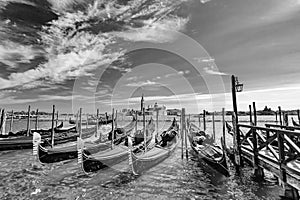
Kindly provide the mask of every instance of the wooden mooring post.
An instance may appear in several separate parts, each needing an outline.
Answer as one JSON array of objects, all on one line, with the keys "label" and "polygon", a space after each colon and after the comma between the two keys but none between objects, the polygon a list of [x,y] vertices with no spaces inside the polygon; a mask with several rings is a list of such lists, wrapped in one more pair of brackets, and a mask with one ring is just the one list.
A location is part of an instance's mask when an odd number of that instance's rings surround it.
[{"label": "wooden mooring post", "polygon": [[203,110],[203,127],[204,133],[206,130],[206,112],[207,111]]},{"label": "wooden mooring post", "polygon": [[278,107],[279,120],[281,127],[283,125],[282,120],[282,115],[281,108],[279,105]]},{"label": "wooden mooring post", "polygon": [[264,174],[263,167],[262,169],[259,165],[259,160],[258,156],[259,156],[258,144],[258,140],[256,130],[257,129],[253,128],[257,126],[257,119],[256,106],[254,101],[253,104],[253,110],[254,120],[252,129],[253,145],[253,160],[254,172],[254,176],[256,180],[263,180],[264,178]]},{"label": "wooden mooring post", "polygon": [[180,117],[181,121],[179,122],[181,122],[180,126],[181,136],[181,149],[182,147],[181,156],[182,160],[184,157],[184,128],[185,114],[183,109],[182,107],[181,115],[181,119]]},{"label": "wooden mooring post", "polygon": [[27,136],[29,136],[30,132],[30,104],[28,107],[27,121]]},{"label": "wooden mooring post", "polygon": [[54,125],[55,111],[55,105],[53,105],[52,115],[52,119],[51,134],[51,145],[53,149],[54,146]]},{"label": "wooden mooring post", "polygon": [[10,127],[9,132],[12,132],[13,130],[13,124],[14,116],[14,112],[12,109],[11,119],[10,123]]}]

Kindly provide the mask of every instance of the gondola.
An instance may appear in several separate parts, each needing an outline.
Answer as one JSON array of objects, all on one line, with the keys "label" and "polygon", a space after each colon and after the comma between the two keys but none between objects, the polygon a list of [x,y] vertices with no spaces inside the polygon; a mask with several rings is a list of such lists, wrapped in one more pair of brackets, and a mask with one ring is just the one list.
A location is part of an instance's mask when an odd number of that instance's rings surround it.
[{"label": "gondola", "polygon": [[[104,151],[99,152],[95,154],[89,155],[84,151],[84,143],[82,139],[78,138],[78,162],[81,166],[82,169],[85,174],[87,174],[98,171],[99,170],[107,167],[111,167],[127,159],[128,157],[128,150],[129,148],[125,145],[125,141],[117,145],[112,149],[111,149]],[[136,144],[133,148],[133,151],[138,151],[143,149],[143,147],[149,144],[152,138],[152,135],[155,129],[155,126],[152,119],[148,122],[148,123],[145,128],[146,134],[146,145],[144,143],[144,142]]]},{"label": "gondola", "polygon": [[[164,160],[170,156],[174,151],[179,141],[178,136],[179,136],[178,132],[179,128],[175,118],[174,119],[170,127],[165,131],[157,138],[156,137],[155,145],[151,148],[141,153],[135,154],[132,148],[130,148],[129,155],[129,162],[132,172],[134,175],[138,175],[142,173],[148,169],[156,165]],[[130,137],[128,138],[129,142],[130,147],[132,142]]]},{"label": "gondola", "polygon": [[[53,148],[49,147],[49,148],[43,146],[38,139],[39,138],[40,138],[37,134],[33,139],[34,146],[37,150],[37,155],[41,163],[52,163],[77,158],[77,142],[70,142]],[[86,137],[88,136],[84,135],[83,139],[85,139],[85,143],[86,145],[84,149],[85,153],[89,155],[101,151],[103,151],[109,148],[111,143],[105,139],[103,143],[99,138],[95,137],[95,134],[92,134],[91,137]],[[136,122],[137,121],[133,118],[132,122],[121,129],[116,129],[118,130],[122,130],[122,135],[120,132],[118,135],[117,139],[120,139],[121,137],[125,137],[128,132],[132,131]],[[102,134],[103,136],[107,138],[108,133],[111,133],[111,126],[109,126],[110,130],[104,130]]]},{"label": "gondola", "polygon": [[[27,130],[22,130],[15,133],[11,132],[7,133],[9,134],[4,135],[0,134],[0,138],[8,138],[19,137],[26,136],[27,134]],[[71,126],[73,127],[67,129],[63,129],[63,122],[61,122],[58,126],[54,128],[55,133],[66,132],[64,131],[69,131],[69,132],[73,130],[74,131],[76,131],[76,127]],[[37,132],[44,135],[49,134],[51,134],[52,130],[51,128],[49,129],[45,129],[31,130],[29,131],[29,135],[32,135],[33,132]]]},{"label": "gondola", "polygon": [[217,145],[208,143],[205,142],[204,138],[206,137],[205,133],[198,131],[201,129],[195,131],[195,129],[190,127],[192,127],[196,126],[191,123],[188,123],[188,136],[191,148],[192,148],[192,155],[198,159],[199,161],[203,161],[203,163],[207,164],[209,167],[222,174],[226,176],[230,176],[226,160],[226,155],[223,149]]},{"label": "gondola", "polygon": [[[25,149],[29,149],[33,147],[32,143],[33,137],[32,135],[28,136],[21,136],[8,138],[0,139],[0,151],[11,150]],[[70,128],[63,131],[59,131],[59,133],[55,132],[55,144],[60,144],[65,143],[71,141],[76,141],[78,134],[75,132],[73,127],[70,127]],[[50,143],[51,138],[51,134],[42,134],[41,137],[43,145],[44,143],[49,145],[51,142]]]}]

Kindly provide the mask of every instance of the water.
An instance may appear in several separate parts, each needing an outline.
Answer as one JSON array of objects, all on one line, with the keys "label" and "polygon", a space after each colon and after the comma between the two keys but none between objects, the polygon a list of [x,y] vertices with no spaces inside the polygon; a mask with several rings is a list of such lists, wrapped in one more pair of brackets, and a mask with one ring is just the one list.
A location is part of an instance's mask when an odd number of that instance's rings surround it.
[{"label": "water", "polygon": [[[252,169],[249,167],[245,167],[242,172],[243,176],[235,176],[234,170],[232,165],[230,171],[232,176],[227,178],[215,173],[190,157],[188,160],[181,158],[181,144],[179,144],[173,155],[158,165],[145,172],[139,176],[134,176],[129,173],[128,161],[124,161],[113,168],[108,168],[100,171],[91,177],[84,175],[77,164],[77,160],[66,161],[58,163],[43,165],[37,163],[32,155],[32,150],[8,151],[0,152],[0,199],[223,199],[227,200],[234,199],[279,199],[280,188],[271,182],[259,183],[252,181]],[[221,123],[217,121],[216,126],[216,138],[220,138],[222,129]],[[163,129],[169,126],[171,122],[165,123],[160,122],[158,127]],[[211,132],[212,123],[207,123],[207,133]],[[273,119],[269,117],[263,116],[260,122]],[[117,124],[122,125],[129,122],[120,122]],[[266,173],[266,177],[271,178],[270,174]]]}]

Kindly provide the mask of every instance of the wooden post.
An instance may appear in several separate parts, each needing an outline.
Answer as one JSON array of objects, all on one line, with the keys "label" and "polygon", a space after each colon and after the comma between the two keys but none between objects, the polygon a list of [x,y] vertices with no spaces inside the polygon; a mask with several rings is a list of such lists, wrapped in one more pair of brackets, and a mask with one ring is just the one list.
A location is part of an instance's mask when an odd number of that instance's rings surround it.
[{"label": "wooden post", "polygon": [[55,127],[59,126],[58,125],[58,112],[57,110],[56,114]]},{"label": "wooden post", "polygon": [[288,117],[288,112],[285,112],[283,116],[284,116],[284,124],[285,126],[289,126]]},{"label": "wooden post", "polygon": [[39,109],[37,109],[36,112],[36,119],[35,126],[35,130],[38,130],[38,119],[39,113]]},{"label": "wooden post", "polygon": [[300,123],[300,110],[298,108],[297,112],[298,120],[299,125]]},{"label": "wooden post", "polygon": [[[99,129],[99,109],[97,109],[96,118],[96,130],[95,137],[97,137]],[[101,132],[100,134],[100,143],[101,141]]]},{"label": "wooden post", "polygon": [[236,88],[236,79],[234,75],[232,75],[231,79],[232,91],[233,109],[235,116],[235,121],[234,123],[236,127],[235,128],[236,132],[235,136],[236,135],[237,150],[236,163],[236,170],[238,174],[240,171],[240,165],[242,165],[241,153],[241,149],[240,142],[241,142],[239,129],[238,124],[238,116],[237,105]]},{"label": "wooden post", "polygon": [[7,116],[5,111],[3,108],[2,112],[1,121],[1,135],[5,135],[6,133],[5,134],[6,124],[6,118]]},{"label": "wooden post", "polygon": [[9,132],[12,132],[13,130],[13,124],[14,116],[14,112],[12,109],[11,119],[10,123],[10,127]]},{"label": "wooden post", "polygon": [[252,109],[250,104],[249,106],[249,113],[250,121],[250,125],[253,125],[252,114]]},{"label": "wooden post", "polygon": [[160,110],[156,109],[156,135],[155,139],[158,135],[158,125],[159,115],[159,111]]},{"label": "wooden post", "polygon": [[108,116],[107,112],[105,112],[106,124],[107,126],[108,122]]},{"label": "wooden post", "polygon": [[[186,155],[186,159],[188,159],[188,155],[187,140],[187,135],[186,122],[184,117],[183,124],[184,133],[185,145]],[[182,111],[185,117],[185,108],[183,108]],[[190,122],[190,119],[189,120]]]},{"label": "wooden post", "polygon": [[115,135],[114,131],[115,133],[114,124],[114,107],[112,110],[112,134],[111,145],[111,149],[113,149],[114,145],[114,139]]},{"label": "wooden post", "polygon": [[183,150],[184,152],[183,147],[184,149],[184,128],[185,114],[183,111],[183,107],[182,109],[181,116],[180,120],[181,119],[180,123],[181,122],[180,126],[181,124],[180,129],[181,127],[181,140],[182,144],[181,148],[182,147],[181,157],[183,160],[184,154]]},{"label": "wooden post", "polygon": [[282,120],[282,115],[281,108],[282,107],[278,106],[279,113],[279,117],[280,125],[282,126],[283,125]]},{"label": "wooden post", "polygon": [[30,132],[30,105],[28,106],[28,110],[27,123],[27,136],[29,136]]},{"label": "wooden post", "polygon": [[213,131],[213,140],[215,143],[216,139],[215,126],[215,112],[213,112],[212,115]]},{"label": "wooden post", "polygon": [[147,146],[146,141],[147,141],[146,137],[146,133],[145,118],[145,109],[144,106],[142,111],[143,113],[143,127],[144,141],[144,149],[146,153],[146,148]]},{"label": "wooden post", "polygon": [[[254,158],[253,156],[254,171],[254,175],[256,179],[261,180],[263,179],[264,173],[263,174],[263,169],[259,167],[258,149],[258,145],[256,129],[253,127],[252,127],[253,145],[253,152]],[[255,102],[253,102],[253,106],[254,120],[254,126],[257,126],[256,107]]]},{"label": "wooden post", "polygon": [[118,118],[118,113],[116,109],[115,116],[115,128],[117,128],[117,126],[118,122],[117,124]]},{"label": "wooden post", "polygon": [[204,133],[206,130],[206,112],[207,111],[203,110],[203,125]]},{"label": "wooden post", "polygon": [[[222,126],[223,130],[222,128],[223,138],[224,148],[226,148],[226,131],[225,116],[225,108],[222,108],[222,122],[223,128]],[[223,149],[224,151],[226,150],[224,149]]]},{"label": "wooden post", "polygon": [[135,115],[136,120],[135,127],[135,133],[137,133],[137,129],[138,119],[138,115],[136,110]]},{"label": "wooden post", "polygon": [[80,123],[79,130],[79,138],[82,138],[82,108],[80,108],[79,111],[79,125]]},{"label": "wooden post", "polygon": [[52,116],[52,120],[51,135],[51,145],[53,149],[54,146],[54,125],[55,111],[55,105],[53,105]]},{"label": "wooden post", "polygon": [[284,136],[278,129],[277,134],[278,145],[279,155],[279,159],[280,175],[280,179],[283,183],[284,184],[285,184],[287,180],[286,175],[286,171],[284,166],[285,158],[284,144],[284,140],[283,138]]},{"label": "wooden post", "polygon": [[198,116],[199,126],[200,129],[201,127],[201,122],[200,113]]}]

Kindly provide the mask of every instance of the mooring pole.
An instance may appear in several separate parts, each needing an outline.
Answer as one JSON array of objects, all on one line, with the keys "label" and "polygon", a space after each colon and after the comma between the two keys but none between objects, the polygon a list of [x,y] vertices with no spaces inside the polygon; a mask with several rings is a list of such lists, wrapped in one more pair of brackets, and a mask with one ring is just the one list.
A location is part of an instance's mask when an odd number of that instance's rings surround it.
[{"label": "mooring pole", "polygon": [[200,113],[198,116],[199,128],[201,128],[201,122]]},{"label": "mooring pole", "polygon": [[204,133],[206,130],[206,112],[207,111],[203,110],[203,125]]},{"label": "mooring pole", "polygon": [[[222,108],[222,128],[223,138],[224,148],[227,148],[226,147],[226,138],[225,140],[226,136],[225,138],[226,131],[225,118],[225,108]],[[222,149],[224,150],[226,149],[224,149]]]},{"label": "mooring pole", "polygon": [[53,105],[52,115],[52,119],[51,134],[51,146],[53,149],[54,145],[54,125],[55,111],[55,105]]},{"label": "mooring pole", "polygon": [[14,116],[14,112],[12,109],[11,119],[10,123],[10,127],[9,132],[12,132],[13,130],[13,124]]},{"label": "mooring pole", "polygon": [[300,123],[300,110],[298,108],[297,112],[298,120],[299,125]]},{"label": "mooring pole", "polygon": [[108,116],[107,112],[105,112],[106,124],[107,126],[108,122]]},{"label": "mooring pole", "polygon": [[56,115],[56,128],[58,125],[58,120],[59,112],[57,110]]},{"label": "mooring pole", "polygon": [[181,125],[180,123],[181,133],[181,148],[182,146],[181,156],[182,160],[184,157],[184,148],[183,150],[184,146],[184,127],[183,123],[184,119],[184,115],[183,108],[182,108],[180,121]]},{"label": "mooring pole", "polygon": [[[99,129],[99,109],[97,109],[96,118],[96,130],[95,137],[97,137]],[[101,141],[101,132],[100,134],[100,143]]]},{"label": "mooring pole", "polygon": [[213,129],[213,141],[215,142],[216,141],[216,137],[215,126],[215,112],[213,112],[212,115]]},{"label": "mooring pole", "polygon": [[136,110],[135,115],[136,122],[135,125],[135,133],[137,133],[137,129],[138,119],[138,115]]},{"label": "mooring pole", "polygon": [[35,130],[38,130],[38,119],[39,113],[39,109],[37,109],[36,112],[36,119],[35,126]]},{"label": "mooring pole", "polygon": [[250,104],[249,106],[249,113],[250,121],[250,125],[253,125],[252,116],[252,109]]},{"label": "mooring pole", "polygon": [[30,104],[28,107],[28,111],[27,115],[28,113],[27,118],[27,136],[29,136],[30,132]]},{"label": "mooring pole", "polygon": [[111,149],[113,149],[114,145],[115,134],[114,131],[115,133],[114,120],[114,107],[112,110],[112,132],[111,145]]},{"label": "mooring pole", "polygon": [[146,150],[147,146],[146,144],[147,140],[146,137],[147,137],[146,133],[145,118],[145,109],[143,106],[142,110],[143,114],[143,127],[144,141],[144,147],[145,153],[147,149]]},{"label": "mooring pole", "polygon": [[288,112],[285,112],[284,115],[284,120],[285,126],[289,126],[288,117]]},{"label": "mooring pole", "polygon": [[263,179],[264,173],[263,174],[263,169],[260,167],[259,166],[258,149],[258,145],[256,129],[254,128],[255,127],[257,126],[257,119],[256,106],[254,101],[253,103],[254,121],[254,126],[253,128],[252,126],[253,145],[253,153],[254,157],[253,158],[254,168],[254,172],[255,178],[260,180]]},{"label": "mooring pole", "polygon": [[282,115],[281,108],[282,107],[278,106],[279,113],[279,117],[280,125],[282,126],[283,125],[282,120]]},{"label": "mooring pole", "polygon": [[[187,140],[187,135],[186,122],[184,118],[183,123],[183,128],[184,132],[182,133],[184,133],[185,145],[186,159],[188,159],[188,155]],[[185,108],[183,108],[182,111],[185,117]],[[190,122],[190,117],[189,120]]]},{"label": "mooring pole", "polygon": [[236,88],[236,79],[234,75],[233,74],[231,78],[232,86],[232,92],[233,108],[235,115],[235,120],[234,124],[236,127],[235,126],[236,134],[235,134],[236,136],[237,150],[235,158],[236,158],[235,163],[236,161],[236,170],[238,174],[240,171],[240,165],[242,165],[241,153],[240,138],[240,134],[238,124],[238,116],[237,105]]},{"label": "mooring pole", "polygon": [[117,128],[118,120],[118,113],[116,108],[115,117],[115,128]]},{"label": "mooring pole", "polygon": [[158,135],[158,125],[159,115],[159,111],[160,110],[156,109],[156,135],[155,139]]},{"label": "mooring pole", "polygon": [[79,111],[79,125],[80,123],[79,130],[79,138],[82,138],[82,108],[80,108]]}]

